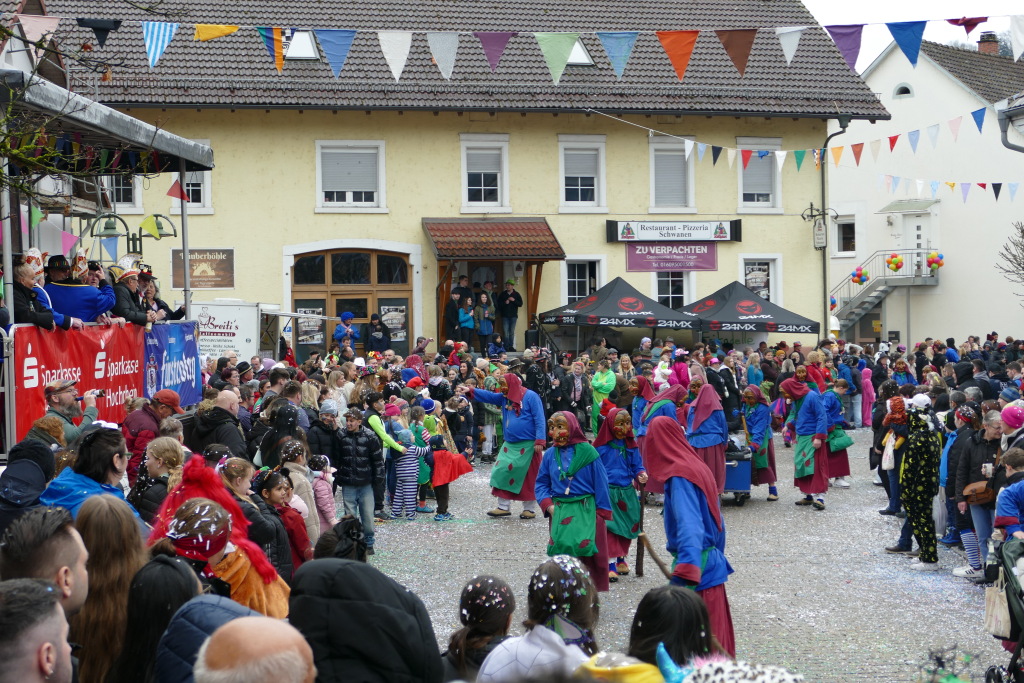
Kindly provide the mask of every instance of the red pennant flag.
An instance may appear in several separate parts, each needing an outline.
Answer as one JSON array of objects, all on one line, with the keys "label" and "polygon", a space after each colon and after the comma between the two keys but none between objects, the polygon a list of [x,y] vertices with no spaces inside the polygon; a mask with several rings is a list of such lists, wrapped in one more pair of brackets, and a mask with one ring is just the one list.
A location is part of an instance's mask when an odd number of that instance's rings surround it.
[{"label": "red pennant flag", "polygon": [[749,161],[752,155],[752,150],[746,149],[740,151],[741,155],[743,168],[746,169],[749,163]]},{"label": "red pennant flag", "polygon": [[739,30],[716,30],[717,35],[725,50],[739,72],[740,76],[743,76],[752,47],[757,34],[757,29],[743,29]]},{"label": "red pennant flag", "polygon": [[166,194],[171,197],[188,202],[188,197],[184,191],[179,181],[175,180],[170,187]]},{"label": "red pennant flag", "polygon": [[656,33],[661,44],[672,64],[679,80],[683,79],[699,33],[696,29],[686,31],[657,31]]},{"label": "red pennant flag", "polygon": [[889,136],[888,138],[890,146],[890,151],[894,151],[893,150],[900,136],[898,133],[897,135]]},{"label": "red pennant flag", "polygon": [[984,190],[987,190],[987,183],[977,183],[978,187],[979,187]]},{"label": "red pennant flag", "polygon": [[973,29],[982,23],[986,22],[989,18],[985,17],[971,17],[973,18],[964,17],[959,19],[947,19],[947,23],[956,26],[962,26],[965,30],[967,35],[969,35]]},{"label": "red pennant flag", "polygon": [[864,143],[854,143],[851,147],[855,160],[856,167],[860,165],[859,164],[864,145]]}]

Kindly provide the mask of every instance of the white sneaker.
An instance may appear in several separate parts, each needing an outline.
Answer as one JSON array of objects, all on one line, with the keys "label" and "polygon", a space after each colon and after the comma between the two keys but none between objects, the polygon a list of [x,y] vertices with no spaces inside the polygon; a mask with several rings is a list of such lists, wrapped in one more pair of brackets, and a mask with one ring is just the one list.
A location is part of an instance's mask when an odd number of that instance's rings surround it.
[{"label": "white sneaker", "polygon": [[850,488],[851,484],[847,477],[843,476],[844,477],[837,477],[834,481],[834,486],[837,488],[844,488],[842,489]]},{"label": "white sneaker", "polygon": [[964,578],[969,578],[971,579],[983,576],[985,575],[984,569],[976,569],[969,566],[956,568],[952,572],[953,576]]},{"label": "white sneaker", "polygon": [[915,563],[911,564],[910,568],[917,571],[938,571],[940,567],[938,562],[933,562],[931,563],[919,561],[915,561]]}]

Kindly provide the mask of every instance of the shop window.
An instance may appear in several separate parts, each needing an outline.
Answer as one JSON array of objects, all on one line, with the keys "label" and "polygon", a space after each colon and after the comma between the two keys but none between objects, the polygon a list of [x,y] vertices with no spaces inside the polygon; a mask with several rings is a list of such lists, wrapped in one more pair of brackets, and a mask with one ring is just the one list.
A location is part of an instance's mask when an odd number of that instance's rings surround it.
[{"label": "shop window", "polygon": [[292,268],[293,284],[298,285],[320,285],[325,284],[325,256],[322,254],[315,254],[298,258]]},{"label": "shop window", "polygon": [[408,284],[408,265],[405,259],[399,256],[383,254],[377,254],[377,284],[385,285],[388,284]]}]

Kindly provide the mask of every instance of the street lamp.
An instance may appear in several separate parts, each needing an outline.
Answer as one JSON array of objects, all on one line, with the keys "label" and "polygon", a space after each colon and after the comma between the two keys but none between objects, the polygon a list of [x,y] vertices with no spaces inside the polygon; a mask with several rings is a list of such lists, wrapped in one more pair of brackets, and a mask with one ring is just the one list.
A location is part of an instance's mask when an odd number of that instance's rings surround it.
[{"label": "street lamp", "polygon": [[[129,253],[136,253],[141,256],[143,252],[142,242],[143,236],[148,236],[154,239],[158,240],[165,237],[177,237],[177,228],[171,219],[165,215],[161,214],[151,214],[142,221],[137,232],[133,234],[129,232],[128,239],[128,249]],[[155,233],[143,226],[152,218],[155,228]],[[170,225],[170,231],[165,226],[164,221]]]}]

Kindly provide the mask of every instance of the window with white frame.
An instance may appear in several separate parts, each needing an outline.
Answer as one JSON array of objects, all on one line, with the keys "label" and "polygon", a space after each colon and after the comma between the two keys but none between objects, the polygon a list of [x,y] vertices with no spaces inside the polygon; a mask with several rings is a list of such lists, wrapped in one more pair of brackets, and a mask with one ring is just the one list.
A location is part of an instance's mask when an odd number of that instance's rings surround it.
[{"label": "window with white frame", "polygon": [[740,210],[749,209],[781,209],[781,181],[774,152],[781,149],[781,138],[772,138],[736,137],[738,150],[751,150],[752,152],[745,169],[741,161],[738,165],[740,178],[739,187]]},{"label": "window with white frame", "polygon": [[560,175],[562,179],[561,187],[560,210],[564,212],[607,212],[605,197],[605,135],[559,135]]},{"label": "window with white frame", "polygon": [[567,292],[568,302],[571,303],[587,296],[597,289],[598,261],[566,261]]},{"label": "window with white frame", "polygon": [[675,310],[681,309],[685,304],[685,288],[687,276],[686,272],[682,271],[663,271],[657,273],[657,297],[658,302]]},{"label": "window with white frame", "polygon": [[650,212],[678,212],[682,210],[693,210],[694,205],[693,172],[693,154],[687,159],[684,140],[670,138],[651,138],[649,143],[650,157],[651,191]]},{"label": "window with white frame", "polygon": [[370,141],[317,141],[317,209],[323,211],[357,212],[362,211],[378,212],[386,211],[384,184],[385,173],[384,164],[385,143],[381,140]]},{"label": "window with white frame", "polygon": [[[188,198],[188,211],[192,214],[213,214],[213,209],[211,191],[212,171],[187,171],[181,181],[182,188]],[[179,199],[172,199],[171,214],[179,214],[181,209]],[[206,145],[210,144],[210,140],[195,140],[195,142]]]},{"label": "window with white frame", "polygon": [[753,255],[748,257],[741,257],[741,272],[743,284],[763,298],[781,305],[780,277],[778,273],[778,257]]},{"label": "window with white frame", "polygon": [[508,145],[508,134],[461,134],[460,139],[463,172],[462,195],[463,212],[507,212],[511,210],[509,202]]},{"label": "window with white frame", "polygon": [[856,251],[856,226],[853,218],[841,218],[835,222],[835,232],[833,244],[834,255],[839,256],[854,256]]},{"label": "window with white frame", "polygon": [[117,175],[103,176],[103,185],[112,204],[112,208],[116,213],[131,214],[143,214],[142,178],[138,176],[119,174]]}]

